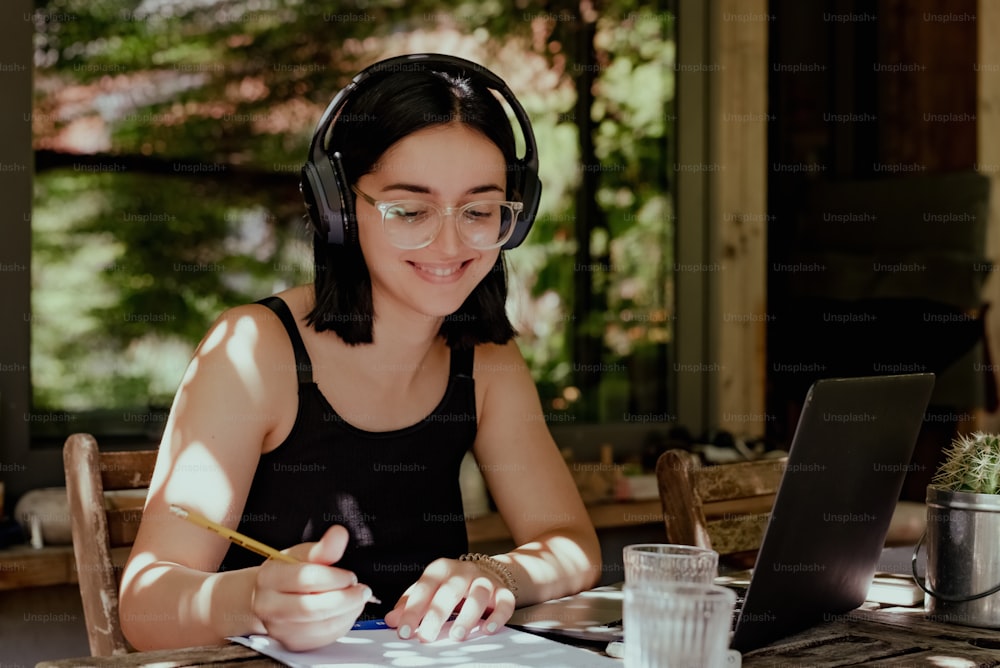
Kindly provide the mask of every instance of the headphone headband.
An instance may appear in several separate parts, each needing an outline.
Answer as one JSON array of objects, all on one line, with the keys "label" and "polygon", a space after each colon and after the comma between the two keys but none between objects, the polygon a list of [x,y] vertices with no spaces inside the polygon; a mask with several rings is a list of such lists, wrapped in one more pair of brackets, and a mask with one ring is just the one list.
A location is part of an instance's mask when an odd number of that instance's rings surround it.
[{"label": "headphone headband", "polygon": [[356,238],[353,196],[336,147],[326,147],[326,141],[340,112],[357,90],[386,74],[409,71],[459,73],[468,76],[481,86],[494,90],[508,103],[518,123],[525,142],[525,156],[515,159],[515,169],[508,172],[515,180],[514,187],[521,195],[525,207],[511,237],[501,248],[506,249],[514,248],[523,242],[537,214],[541,191],[538,169],[537,148],[529,119],[522,106],[502,79],[487,68],[466,59],[442,54],[422,53],[394,57],[377,62],[362,70],[333,98],[320,118],[310,144],[308,158],[302,169],[300,185],[309,215],[317,232],[331,244],[343,244]]}]

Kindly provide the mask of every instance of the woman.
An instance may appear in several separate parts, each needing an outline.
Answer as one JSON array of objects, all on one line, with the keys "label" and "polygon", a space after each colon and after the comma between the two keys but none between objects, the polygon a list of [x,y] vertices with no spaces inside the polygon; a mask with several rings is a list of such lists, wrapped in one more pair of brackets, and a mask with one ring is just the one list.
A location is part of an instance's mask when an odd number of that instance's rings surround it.
[{"label": "woman", "polygon": [[[534,143],[523,111],[496,76],[468,61],[429,53],[381,62],[362,72],[331,104],[318,128],[303,176],[303,189],[315,228],[315,282],[226,312],[205,335],[179,387],[165,431],[139,534],[122,578],[120,617],[127,638],[138,649],[220,643],[226,636],[265,632],[295,651],[326,645],[346,633],[359,616],[381,617],[405,639],[466,638],[475,626],[490,634],[504,624],[516,607],[580,591],[595,584],[600,571],[600,548],[576,488],[548,432],[537,395],[504,309],[506,284],[501,250],[518,244],[532,223],[540,189],[531,156],[517,159],[513,129],[491,88],[506,96],[517,114],[533,157]],[[459,464],[470,448],[518,548],[501,555],[469,555],[458,481]],[[265,560],[168,512],[175,503],[284,551],[302,563]]]}]

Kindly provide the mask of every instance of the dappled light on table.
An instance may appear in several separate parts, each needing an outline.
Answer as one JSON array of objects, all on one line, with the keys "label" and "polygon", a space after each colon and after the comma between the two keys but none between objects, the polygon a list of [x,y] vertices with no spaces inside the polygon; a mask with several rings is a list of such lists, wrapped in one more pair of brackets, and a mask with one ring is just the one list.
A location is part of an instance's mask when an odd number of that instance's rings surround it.
[{"label": "dappled light on table", "polygon": [[566,645],[534,635],[505,628],[492,635],[482,633],[477,626],[464,642],[448,639],[448,628],[446,624],[438,641],[424,644],[416,640],[401,640],[394,629],[352,632],[332,644],[307,652],[289,652],[278,642],[266,636],[235,637],[229,639],[291,666],[353,666],[357,668],[391,667],[410,668],[439,666],[452,668],[502,666],[509,668],[544,666],[548,668],[597,668],[621,665],[619,661],[582,649]]}]

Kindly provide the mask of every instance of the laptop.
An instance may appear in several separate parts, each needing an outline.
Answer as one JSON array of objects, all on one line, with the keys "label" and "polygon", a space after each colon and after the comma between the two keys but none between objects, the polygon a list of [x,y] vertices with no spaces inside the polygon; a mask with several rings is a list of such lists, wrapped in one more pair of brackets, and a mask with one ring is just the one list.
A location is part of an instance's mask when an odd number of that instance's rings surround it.
[{"label": "laptop", "polygon": [[[932,373],[816,380],[808,391],[788,453],[787,464],[752,574],[734,619],[731,647],[744,653],[857,608],[865,601],[882,551],[892,514],[899,496],[935,381]],[[507,625],[517,629],[594,646],[623,638],[620,584],[517,609]]]}]

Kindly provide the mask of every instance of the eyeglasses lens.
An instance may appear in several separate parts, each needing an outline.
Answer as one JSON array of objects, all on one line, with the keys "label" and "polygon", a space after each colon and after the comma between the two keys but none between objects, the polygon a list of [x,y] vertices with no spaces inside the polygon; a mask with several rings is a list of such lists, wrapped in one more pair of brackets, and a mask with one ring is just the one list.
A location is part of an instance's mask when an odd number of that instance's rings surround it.
[{"label": "eyeglasses lens", "polygon": [[[464,243],[476,249],[491,249],[501,245],[511,236],[517,214],[509,204],[501,202],[481,201],[467,204],[452,213],[460,236]],[[391,242],[401,248],[408,249],[420,248],[430,244],[442,228],[442,212],[428,202],[414,200],[392,202],[383,209],[383,224]]]}]

